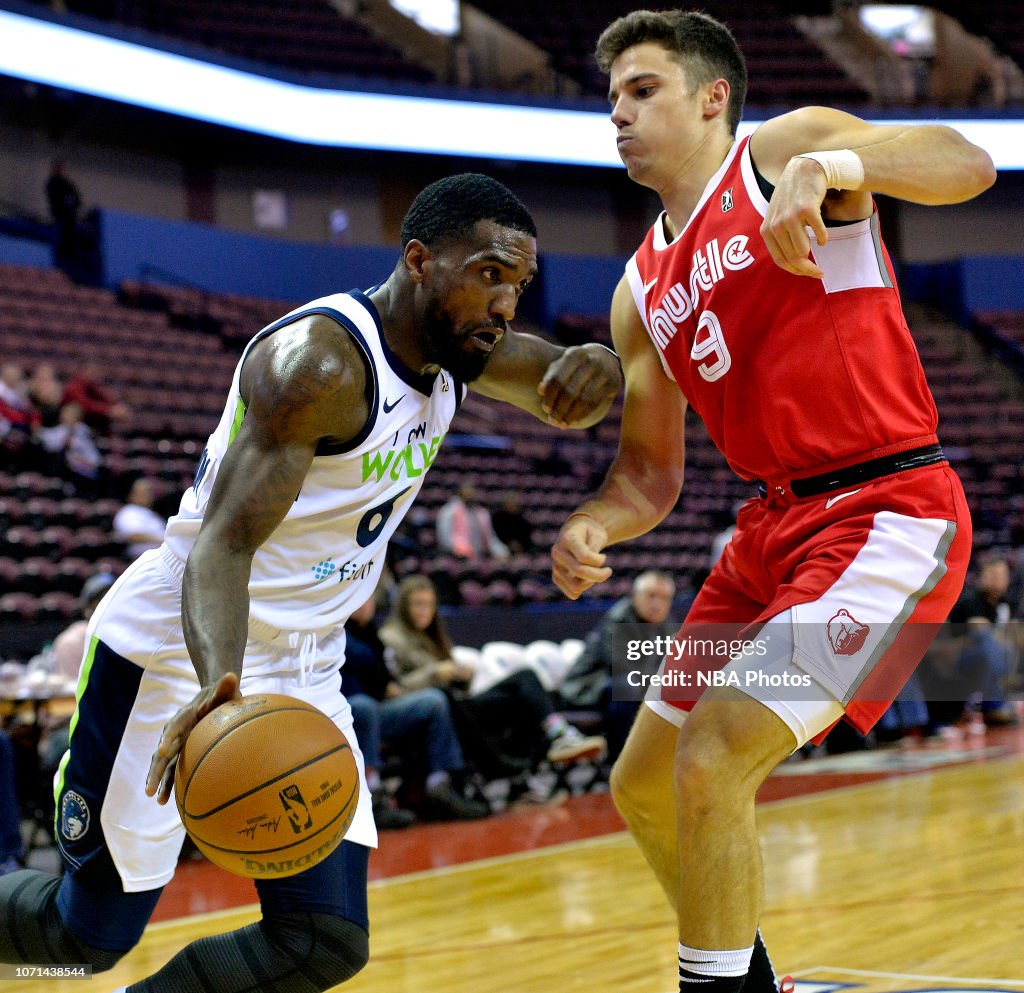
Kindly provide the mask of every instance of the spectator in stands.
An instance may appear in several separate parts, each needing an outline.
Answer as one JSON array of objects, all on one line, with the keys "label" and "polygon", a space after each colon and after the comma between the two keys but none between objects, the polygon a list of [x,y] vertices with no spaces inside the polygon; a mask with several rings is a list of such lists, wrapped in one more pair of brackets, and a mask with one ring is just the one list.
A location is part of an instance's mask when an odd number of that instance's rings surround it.
[{"label": "spectator in stands", "polygon": [[963,645],[956,672],[964,681],[969,694],[980,698],[981,713],[986,724],[992,726],[1012,725],[1018,722],[1015,712],[1006,702],[1006,681],[1011,672],[1012,650],[1009,628],[1012,612],[1007,596],[1011,580],[1010,564],[1005,556],[997,553],[985,558],[980,565],[977,583],[966,587],[950,615],[952,623],[965,625]]},{"label": "spectator in stands", "polygon": [[111,572],[100,572],[89,577],[83,585],[78,602],[80,617],[74,621],[55,638],[52,648],[53,671],[69,679],[77,679],[85,650],[88,621],[101,599],[113,584],[116,578]]},{"label": "spectator in stands", "polygon": [[512,491],[503,496],[501,506],[492,514],[492,527],[497,538],[514,554],[520,554],[532,551],[534,547],[532,525],[522,511],[521,497]]},{"label": "spectator in stands", "polygon": [[78,227],[82,201],[78,186],[66,175],[64,160],[57,159],[53,161],[50,174],[45,185],[45,193],[51,217],[57,229],[57,240],[55,250],[56,262],[61,266],[76,261],[79,248]]},{"label": "spectator in stands", "polygon": [[15,363],[4,363],[0,368],[0,449],[3,453],[5,462],[19,468],[31,468],[33,460],[33,441],[40,419],[28,396],[28,385],[21,367]]},{"label": "spectator in stands", "polygon": [[6,731],[0,729],[0,876],[16,871],[22,867],[24,860],[24,851],[20,823],[20,807],[16,785],[15,760],[14,745]]},{"label": "spectator in stands", "polygon": [[476,488],[473,484],[467,483],[461,486],[455,496],[442,506],[438,512],[436,525],[438,546],[444,551],[464,559],[476,561],[490,557],[502,559],[508,556],[509,550],[497,537],[493,528],[490,513],[478,500]]},{"label": "spectator in stands", "polygon": [[[78,601],[80,617],[63,630],[55,639],[48,654],[51,674],[63,676],[67,681],[77,681],[86,649],[88,621],[102,598],[117,579],[112,573],[101,572],[90,576],[83,585]],[[44,729],[39,744],[40,768],[44,775],[51,776],[56,770],[68,746],[70,719],[55,720],[51,718]]]},{"label": "spectator in stands", "polygon": [[378,828],[403,828],[416,821],[413,812],[398,809],[381,784],[382,744],[398,754],[406,774],[422,765],[421,755],[426,757],[425,802],[429,818],[437,820],[464,820],[486,816],[490,811],[487,805],[464,797],[453,785],[466,766],[446,694],[437,688],[405,689],[392,677],[385,660],[385,650],[375,622],[376,600],[371,596],[346,622],[346,659],[342,674],[342,689],[352,709],[356,737],[363,752],[367,783],[373,794],[373,812]]},{"label": "spectator in stands", "polygon": [[[532,669],[519,669],[480,694],[471,695],[472,669],[453,660],[453,647],[437,608],[436,590],[428,577],[414,575],[402,579],[391,615],[380,630],[381,641],[392,650],[395,678],[406,690],[435,687],[445,690],[457,704],[456,716],[463,712],[469,721],[460,730],[469,735],[479,728],[499,753],[521,759],[531,769],[544,759],[552,763],[569,763],[605,755],[608,745],[602,736],[585,736],[556,711],[553,700]],[[463,740],[472,753],[470,741]]]},{"label": "spectator in stands", "polygon": [[64,404],[73,402],[78,404],[83,410],[85,422],[100,435],[109,434],[113,424],[128,419],[131,413],[130,408],[116,399],[112,393],[102,384],[103,376],[101,369],[96,363],[88,362],[81,369],[78,375],[69,381],[65,388],[63,400]]},{"label": "spectator in stands", "polygon": [[134,560],[145,551],[159,546],[163,540],[167,521],[153,510],[156,491],[153,481],[141,476],[132,485],[124,504],[115,514],[112,525],[114,537],[128,546],[128,554]]},{"label": "spectator in stands", "polygon": [[595,709],[604,712],[610,759],[616,758],[621,751],[640,703],[635,691],[616,692],[613,682],[613,666],[616,660],[623,662],[623,655],[616,655],[616,634],[623,625],[646,625],[642,638],[673,637],[678,625],[669,619],[676,587],[673,577],[665,572],[650,569],[635,577],[630,595],[617,601],[587,637],[583,651],[562,680],[558,692],[565,709]]},{"label": "spectator in stands", "polygon": [[47,363],[43,363],[35,367],[28,382],[28,397],[40,416],[40,424],[42,428],[54,427],[58,424],[63,403],[64,387],[56,373],[53,366]]},{"label": "spectator in stands", "polygon": [[92,431],[84,421],[82,409],[77,403],[69,402],[60,408],[57,426],[39,428],[38,436],[41,447],[48,456],[49,468],[53,474],[65,477],[73,483],[78,494],[86,498],[94,498],[100,495],[102,487],[103,458]]}]

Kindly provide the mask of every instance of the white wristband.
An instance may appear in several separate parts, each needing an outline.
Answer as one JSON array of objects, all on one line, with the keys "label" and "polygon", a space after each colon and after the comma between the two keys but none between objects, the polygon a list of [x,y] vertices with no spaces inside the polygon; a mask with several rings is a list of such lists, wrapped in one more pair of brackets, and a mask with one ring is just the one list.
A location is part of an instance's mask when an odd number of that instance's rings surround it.
[{"label": "white wristband", "polygon": [[858,190],[863,186],[865,174],[862,160],[857,153],[849,149],[809,152],[794,156],[814,160],[824,171],[827,188],[839,190]]}]

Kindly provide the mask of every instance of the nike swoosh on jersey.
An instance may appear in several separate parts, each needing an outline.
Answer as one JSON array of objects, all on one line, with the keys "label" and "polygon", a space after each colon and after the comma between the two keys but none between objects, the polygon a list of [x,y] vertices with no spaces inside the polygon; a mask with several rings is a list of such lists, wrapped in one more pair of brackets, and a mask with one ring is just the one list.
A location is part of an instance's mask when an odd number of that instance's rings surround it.
[{"label": "nike swoosh on jersey", "polygon": [[404,399],[407,394],[404,394],[391,404],[385,399],[383,402],[382,406],[385,414],[389,413]]},{"label": "nike swoosh on jersey", "polygon": [[659,277],[656,277],[649,282],[643,285],[643,290],[645,297],[650,290],[658,281]]},{"label": "nike swoosh on jersey", "polygon": [[839,494],[826,500],[825,505],[826,510],[831,508],[837,502],[847,497],[854,495],[860,491],[860,488],[854,490]]}]

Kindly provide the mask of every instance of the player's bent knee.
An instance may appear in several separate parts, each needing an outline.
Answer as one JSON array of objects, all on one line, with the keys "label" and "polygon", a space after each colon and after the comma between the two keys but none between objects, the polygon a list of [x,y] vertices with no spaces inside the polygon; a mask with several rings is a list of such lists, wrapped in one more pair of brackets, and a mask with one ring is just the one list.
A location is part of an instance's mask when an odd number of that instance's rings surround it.
[{"label": "player's bent knee", "polygon": [[81,964],[91,965],[93,973],[100,973],[112,969],[131,949],[119,950],[111,950],[94,948],[78,942],[83,954]]},{"label": "player's bent knee", "polygon": [[634,835],[644,835],[673,829],[675,821],[675,810],[671,780],[667,777],[655,781],[635,775],[631,768],[618,762],[612,768],[609,785],[614,804]]},{"label": "player's bent knee", "polygon": [[265,916],[262,923],[272,942],[285,949],[295,964],[296,980],[295,991],[313,989],[325,991],[355,976],[369,961],[369,946],[367,930],[355,923],[332,914],[289,912]]},{"label": "player's bent knee", "polygon": [[0,920],[0,961],[10,963],[45,963],[55,965],[89,965],[95,973],[110,970],[130,949],[101,949],[88,944],[64,921],[57,907],[57,893],[61,881],[59,877],[30,868],[6,875],[0,882],[0,907],[4,908]]}]

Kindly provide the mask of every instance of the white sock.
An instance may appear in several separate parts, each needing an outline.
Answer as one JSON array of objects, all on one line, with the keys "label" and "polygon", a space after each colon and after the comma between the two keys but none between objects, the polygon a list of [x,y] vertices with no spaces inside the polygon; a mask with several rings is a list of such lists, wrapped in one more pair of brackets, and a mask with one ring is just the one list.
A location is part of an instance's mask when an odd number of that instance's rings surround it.
[{"label": "white sock", "polygon": [[746,976],[749,969],[754,945],[746,948],[727,950],[708,950],[691,948],[680,942],[678,948],[680,969],[703,976],[720,977],[733,977]]}]

